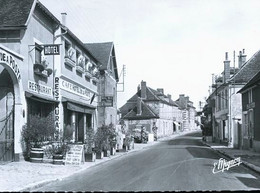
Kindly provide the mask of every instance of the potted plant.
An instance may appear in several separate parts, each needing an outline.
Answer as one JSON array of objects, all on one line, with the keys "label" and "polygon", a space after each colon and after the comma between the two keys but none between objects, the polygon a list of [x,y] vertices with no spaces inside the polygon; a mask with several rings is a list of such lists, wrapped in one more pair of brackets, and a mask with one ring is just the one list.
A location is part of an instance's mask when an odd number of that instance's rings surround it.
[{"label": "potted plant", "polygon": [[94,162],[96,159],[96,154],[93,150],[94,142],[94,129],[92,128],[88,128],[86,131],[86,138],[84,142],[84,151],[85,161],[88,162]]},{"label": "potted plant", "polygon": [[124,140],[125,144],[124,146],[126,151],[129,150],[131,150],[133,147],[133,136],[131,132],[132,131],[127,131],[125,137],[125,142]]},{"label": "potted plant", "polygon": [[67,135],[67,133],[56,130],[55,135],[54,141],[53,141],[50,146],[49,144],[46,148],[45,153],[50,156],[47,157],[51,157],[53,161],[53,164],[60,164],[58,165],[64,164],[63,159],[64,161],[64,156],[66,155],[67,151],[69,151],[70,148],[69,143],[72,137],[72,135]]},{"label": "potted plant", "polygon": [[94,150],[96,153],[96,158],[98,159],[102,159],[104,156],[104,151],[103,153],[104,145],[105,135],[106,135],[104,131],[104,126],[100,127],[99,127],[96,132],[94,138],[94,142],[95,146]]},{"label": "potted plant", "polygon": [[23,153],[25,160],[29,160],[33,162],[42,162],[43,160],[44,153],[44,149],[42,148],[45,143],[45,142],[52,141],[55,131],[54,124],[49,121],[47,117],[40,117],[36,115],[31,115],[29,118],[28,123],[23,126],[22,131],[21,133],[23,146],[24,146]]},{"label": "potted plant", "polygon": [[108,141],[110,148],[110,153],[111,155],[115,155],[116,149],[115,151],[117,140],[116,141],[117,134],[116,129],[113,124],[110,124],[108,127],[108,132],[109,130],[108,135]]}]

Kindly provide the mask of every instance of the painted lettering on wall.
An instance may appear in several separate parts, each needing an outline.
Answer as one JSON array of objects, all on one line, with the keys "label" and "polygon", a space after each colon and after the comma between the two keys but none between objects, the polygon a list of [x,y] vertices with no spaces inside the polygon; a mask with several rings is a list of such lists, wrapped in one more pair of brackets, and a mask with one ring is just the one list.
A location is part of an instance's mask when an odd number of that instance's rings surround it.
[{"label": "painted lettering on wall", "polygon": [[35,83],[37,82],[28,81],[28,88],[29,90],[38,94],[40,94],[52,97],[53,96],[52,92],[52,88],[41,84]]},{"label": "painted lettering on wall", "polygon": [[59,107],[60,106],[56,105],[54,113],[55,113],[55,128],[58,129],[59,129],[60,120],[59,111]]},{"label": "painted lettering on wall", "polygon": [[[85,88],[74,84],[72,83],[61,79],[60,84],[60,88],[73,93],[81,96],[85,98],[83,99],[90,100],[91,98],[91,92]],[[93,96],[93,93],[92,94]]]},{"label": "painted lettering on wall", "polygon": [[21,76],[20,71],[17,63],[14,59],[14,57],[6,52],[0,48],[0,62],[4,62],[8,64],[11,68],[15,74],[18,80],[19,82],[21,78]]},{"label": "painted lettering on wall", "polygon": [[59,100],[60,93],[59,88],[59,77],[55,77],[54,90],[54,96],[55,100]]}]

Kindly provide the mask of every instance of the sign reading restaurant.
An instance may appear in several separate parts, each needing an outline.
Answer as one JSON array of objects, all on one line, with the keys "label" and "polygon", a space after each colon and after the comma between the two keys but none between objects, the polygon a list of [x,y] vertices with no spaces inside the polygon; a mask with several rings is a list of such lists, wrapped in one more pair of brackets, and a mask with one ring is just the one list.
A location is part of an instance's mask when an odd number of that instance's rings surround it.
[{"label": "sign reading restaurant", "polygon": [[32,81],[28,81],[28,89],[33,92],[51,97],[53,96],[52,93],[52,88],[44,85],[40,84],[37,83]]},{"label": "sign reading restaurant", "polygon": [[18,80],[22,79],[21,78],[20,70],[19,69],[18,65],[13,56],[2,49],[0,47],[0,62],[4,62],[8,64],[11,68],[15,74]]},{"label": "sign reading restaurant", "polygon": [[70,82],[66,81],[62,79],[60,79],[60,88],[73,93],[79,95],[83,97],[87,100],[90,100],[91,96],[91,92],[87,89],[84,87],[76,85]]}]

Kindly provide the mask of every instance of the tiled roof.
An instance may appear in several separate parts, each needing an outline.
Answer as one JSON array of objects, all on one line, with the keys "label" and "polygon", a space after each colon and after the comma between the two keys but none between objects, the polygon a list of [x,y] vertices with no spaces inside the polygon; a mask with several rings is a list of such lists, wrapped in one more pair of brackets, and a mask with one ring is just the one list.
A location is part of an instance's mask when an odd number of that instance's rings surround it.
[{"label": "tiled roof", "polygon": [[58,19],[42,4],[37,0],[0,0],[0,28],[7,27],[25,27],[27,22],[30,15],[31,10],[34,9],[34,3],[38,3],[36,5],[46,14],[53,20],[57,23],[59,24],[60,23]]},{"label": "tiled roof", "polygon": [[34,0],[0,0],[0,25],[1,27],[18,26],[25,26],[27,20],[29,16]]},{"label": "tiled roof", "polygon": [[247,83],[260,69],[260,50],[257,52],[246,62],[244,64],[238,72],[233,76],[232,76],[230,80],[235,82],[236,83]]},{"label": "tiled roof", "polygon": [[159,116],[155,113],[154,113],[152,109],[142,101],[141,102],[141,108],[142,110],[141,115],[137,115],[137,107],[136,103],[132,103],[132,109],[124,116],[122,117],[125,119],[133,120],[148,119],[159,118]]},{"label": "tiled roof", "polygon": [[253,86],[260,81],[260,71],[253,77],[252,78],[252,79],[248,81],[248,83],[238,91],[240,93]]},{"label": "tiled roof", "polygon": [[[101,70],[107,70],[111,59],[113,60],[113,65],[115,73],[115,77],[117,81],[119,80],[117,67],[115,55],[114,50],[114,46],[113,42],[104,42],[102,43],[85,43],[85,47],[96,57],[101,64],[102,65],[98,68]],[[113,57],[111,58],[111,56],[115,56]]]},{"label": "tiled roof", "polygon": [[113,42],[105,42],[103,43],[85,43],[85,45],[90,52],[99,60],[102,65],[100,68],[102,70],[106,70],[108,65],[112,49],[113,45]]}]

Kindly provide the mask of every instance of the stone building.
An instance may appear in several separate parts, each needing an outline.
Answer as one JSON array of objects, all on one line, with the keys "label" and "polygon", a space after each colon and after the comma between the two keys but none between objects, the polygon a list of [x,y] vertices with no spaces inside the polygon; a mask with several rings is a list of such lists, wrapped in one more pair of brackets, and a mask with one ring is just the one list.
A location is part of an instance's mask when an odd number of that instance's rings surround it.
[{"label": "stone building", "polygon": [[224,70],[223,75],[217,78],[212,86],[213,89],[207,101],[212,109],[212,118],[213,136],[213,140],[217,142],[223,143],[232,147],[239,148],[241,147],[242,143],[241,139],[242,133],[240,121],[238,121],[242,119],[242,105],[241,94],[237,93],[246,83],[252,75],[256,74],[257,70],[260,70],[260,66],[258,65],[259,57],[259,52],[258,52],[246,62],[246,56],[244,50],[240,52],[238,57],[239,61],[238,68],[230,68],[230,59],[229,61],[227,52],[224,63]]},{"label": "stone building", "polygon": [[115,52],[115,48],[113,42],[104,42],[102,43],[89,43],[85,44],[86,48],[97,58],[100,63],[99,68],[99,72],[98,95],[98,99],[99,103],[98,106],[98,126],[107,125],[111,124],[116,125],[118,120],[117,119],[117,84],[119,80],[118,73],[116,58]]},{"label": "stone building", "polygon": [[[159,137],[170,135],[177,131],[181,130],[182,120],[182,115],[180,110],[178,104],[171,99],[171,95],[165,95],[162,88],[155,90],[147,86],[145,81],[141,81],[141,86],[138,86],[137,93],[128,100],[125,105],[123,105],[120,109],[121,114],[121,118],[126,122],[127,129],[131,129],[145,127],[147,132],[156,134]],[[155,127],[157,129],[155,132]]]},{"label": "stone building", "polygon": [[56,102],[53,94],[54,86],[54,56],[50,55],[43,57],[43,44],[54,44],[55,34],[59,26],[59,22],[39,1],[33,0],[26,0],[22,1],[14,0],[7,1],[1,0],[0,13],[0,81],[1,86],[0,93],[1,93],[0,106],[1,111],[0,120],[6,120],[0,123],[0,161],[18,161],[22,154],[22,148],[20,143],[22,126],[29,121],[31,116],[34,115],[47,118],[49,122],[54,123],[54,111]]}]

